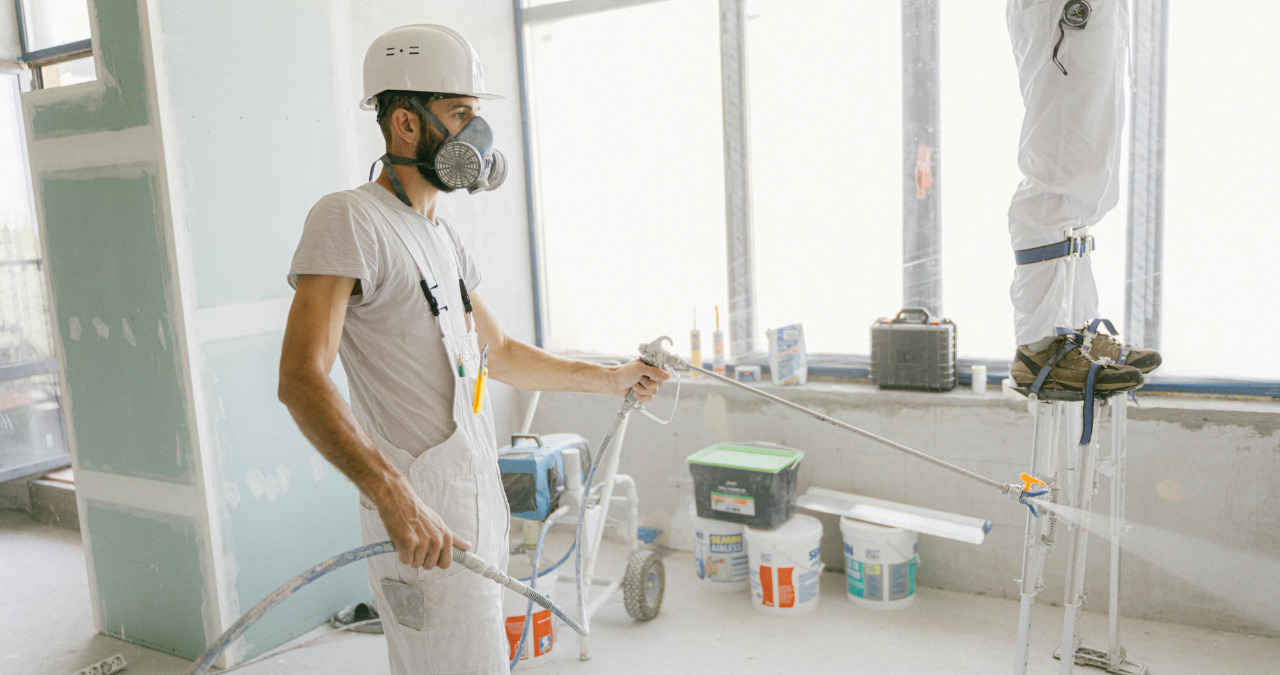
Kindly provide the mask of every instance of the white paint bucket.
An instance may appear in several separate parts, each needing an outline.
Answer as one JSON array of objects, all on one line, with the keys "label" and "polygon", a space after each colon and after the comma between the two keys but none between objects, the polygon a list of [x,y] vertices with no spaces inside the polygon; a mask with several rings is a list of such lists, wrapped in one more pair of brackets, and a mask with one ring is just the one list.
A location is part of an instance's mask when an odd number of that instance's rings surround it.
[{"label": "white paint bucket", "polygon": [[698,517],[695,504],[690,504],[689,512],[693,523],[695,564],[700,585],[711,590],[733,592],[746,590],[749,586],[748,570],[749,562],[744,533],[745,525]]},{"label": "white paint bucket", "polygon": [[[525,644],[519,663],[521,669],[540,666],[550,661],[550,655],[555,642],[555,628],[551,611],[534,603],[532,617],[532,627],[525,639]],[[504,627],[508,643],[508,661],[512,658],[519,643],[529,600],[519,594],[503,591]],[[527,554],[512,554],[507,573],[514,578],[525,579],[531,576],[531,565]],[[555,602],[553,595],[557,573],[553,572],[538,579],[536,590]],[[539,565],[540,572],[551,565],[552,561],[545,560]]]},{"label": "white paint bucket", "polygon": [[795,515],[774,530],[768,530],[746,527],[744,532],[749,558],[749,574],[753,605],[758,610],[768,614],[792,616],[810,613],[819,605],[819,578],[823,568],[820,557],[821,523],[811,516]]},{"label": "white paint bucket", "polygon": [[918,564],[917,532],[874,524],[842,517],[841,523],[846,573],[846,595],[853,604],[872,609],[893,609],[906,607],[914,601],[916,569]]}]

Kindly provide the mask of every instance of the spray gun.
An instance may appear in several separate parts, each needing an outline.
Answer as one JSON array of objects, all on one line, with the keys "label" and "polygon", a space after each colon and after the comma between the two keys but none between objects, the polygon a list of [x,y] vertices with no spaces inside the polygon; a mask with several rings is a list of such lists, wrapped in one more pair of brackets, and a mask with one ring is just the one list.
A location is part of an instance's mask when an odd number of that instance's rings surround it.
[{"label": "spray gun", "polygon": [[[1028,507],[1032,515],[1038,517],[1039,513],[1030,500],[1046,495],[1049,491],[1043,481],[1026,473],[1020,475],[1022,483],[1002,483],[841,421],[706,369],[666,350],[662,344],[672,342],[669,337],[663,336],[640,346],[640,360],[649,365],[666,370],[672,368],[688,369],[734,386],[771,401],[794,409],[819,420],[914,456],[999,490],[1001,494]],[[627,400],[634,401],[634,394],[629,393]]]}]

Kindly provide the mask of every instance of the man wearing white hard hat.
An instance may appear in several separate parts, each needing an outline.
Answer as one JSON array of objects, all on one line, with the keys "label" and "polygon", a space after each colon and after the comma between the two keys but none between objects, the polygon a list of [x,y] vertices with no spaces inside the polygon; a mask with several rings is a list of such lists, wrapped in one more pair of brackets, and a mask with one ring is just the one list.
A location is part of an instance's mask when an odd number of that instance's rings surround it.
[{"label": "man wearing white hard hat", "polygon": [[[288,277],[296,292],[285,333],[280,372],[280,396],[306,436],[360,490],[360,520],[365,544],[391,539],[398,553],[368,559],[369,576],[386,635],[393,673],[508,673],[508,648],[502,623],[501,587],[449,563],[452,546],[468,549],[503,570],[508,560],[509,512],[498,467],[494,424],[481,372],[518,388],[624,395],[630,389],[642,400],[651,399],[668,375],[637,361],[613,368],[560,358],[508,337],[477,291],[482,275],[451,225],[435,215],[439,194],[463,188],[472,193],[496,189],[506,176],[506,159],[493,146],[493,132],[479,113],[481,100],[499,98],[486,92],[480,58],[462,34],[438,25],[411,25],[393,29],[375,40],[365,56],[363,109],[375,110],[387,146],[377,180],[321,198],[309,213]],[[348,408],[328,374],[338,353],[348,377],[351,401]]]}]

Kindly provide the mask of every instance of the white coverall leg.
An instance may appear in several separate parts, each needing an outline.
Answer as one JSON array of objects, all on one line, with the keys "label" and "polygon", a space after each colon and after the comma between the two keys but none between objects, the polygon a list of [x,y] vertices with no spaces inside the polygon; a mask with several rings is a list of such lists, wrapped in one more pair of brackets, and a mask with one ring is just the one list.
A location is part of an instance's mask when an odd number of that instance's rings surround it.
[{"label": "white coverall leg", "polygon": [[[1065,0],[1007,0],[1007,19],[1026,112],[1021,130],[1018,163],[1023,179],[1014,194],[1008,214],[1012,248],[1016,251],[1062,242],[1070,230],[1094,225],[1117,204],[1119,189],[1119,156],[1125,108],[1129,18],[1127,0],[1091,0],[1092,12],[1085,29],[1067,28],[1058,56],[1070,75],[1064,75],[1051,59]],[[1077,259],[1074,279],[1068,279],[1068,259],[1062,258],[1017,266],[1011,287],[1017,344],[1024,346],[1054,335],[1056,327],[1080,327],[1099,314],[1097,292],[1088,255]],[[1068,283],[1074,283],[1071,307],[1067,307]]]},{"label": "white coverall leg", "polygon": [[[467,320],[459,286],[460,275],[451,243],[442,232],[434,232],[424,260],[420,251],[410,248],[423,279],[433,284],[442,308],[438,317],[449,362],[464,365],[461,374],[455,369],[441,375],[455,377],[453,415],[457,430],[444,442],[415,457],[375,433],[369,433],[379,448],[406,477],[423,502],[438,513],[449,529],[472,544],[472,552],[503,571],[509,563],[509,510],[497,461],[497,447],[491,405],[483,405],[481,413],[474,413],[472,398],[481,361],[475,332]],[[368,558],[367,569],[387,641],[392,675],[505,675],[509,672],[508,645],[502,610],[502,587],[454,563],[447,569],[422,570],[401,565],[394,554]],[[364,544],[375,543],[389,539],[377,510],[362,495],[360,519]],[[398,218],[387,217],[402,239],[408,239]],[[364,201],[368,209],[386,208],[371,199]]]}]

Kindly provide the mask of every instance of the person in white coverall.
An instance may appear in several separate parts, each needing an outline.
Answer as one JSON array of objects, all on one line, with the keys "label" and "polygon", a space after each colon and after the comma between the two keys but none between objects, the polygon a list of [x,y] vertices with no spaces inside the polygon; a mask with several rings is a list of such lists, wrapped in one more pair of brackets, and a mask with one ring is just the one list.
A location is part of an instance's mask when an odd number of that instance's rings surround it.
[{"label": "person in white coverall", "polygon": [[[1045,388],[1082,391],[1090,366],[1098,363],[1094,390],[1103,393],[1135,388],[1142,383],[1142,374],[1160,365],[1159,353],[1124,345],[1089,323],[1098,316],[1098,295],[1088,254],[1093,244],[1085,229],[1099,222],[1118,203],[1120,150],[1125,111],[1129,21],[1127,0],[1008,0],[1007,18],[1025,109],[1017,162],[1023,177],[1009,205],[1009,229],[1017,263],[1010,293],[1014,307],[1017,350],[1011,373],[1019,386],[1030,386],[1044,368],[1052,368],[1042,381]],[[1059,328],[1080,331],[1090,339],[1080,348],[1061,354],[1071,336],[1058,336]]]},{"label": "person in white coverall", "polygon": [[[412,25],[391,30],[371,44],[365,59],[363,108],[375,108],[388,148],[378,180],[321,198],[308,215],[288,277],[296,291],[285,334],[280,367],[279,395],[308,439],[357,486],[363,542],[393,541],[397,554],[369,558],[367,571],[387,638],[392,673],[508,673],[508,649],[502,621],[501,587],[450,562],[452,546],[468,549],[504,570],[508,559],[509,512],[498,467],[492,410],[476,383],[486,355],[490,377],[522,389],[594,392],[650,400],[668,375],[637,360],[615,368],[557,357],[507,336],[477,291],[482,275],[452,226],[435,214],[440,194],[460,187],[475,192],[496,188],[505,177],[506,161],[492,146],[492,131],[479,115],[481,99],[498,98],[486,92],[480,60],[465,37],[443,26]],[[339,353],[349,382],[350,408],[327,374]]]}]

